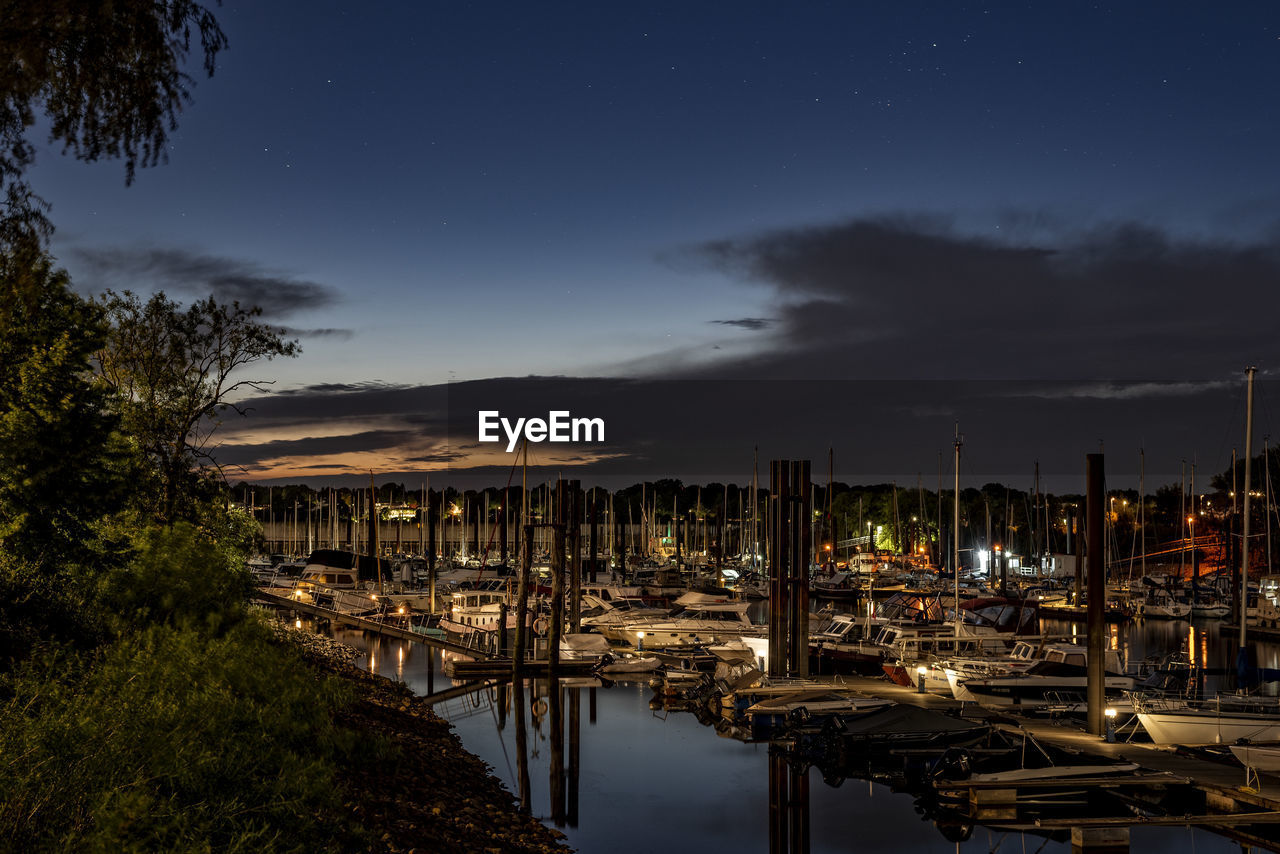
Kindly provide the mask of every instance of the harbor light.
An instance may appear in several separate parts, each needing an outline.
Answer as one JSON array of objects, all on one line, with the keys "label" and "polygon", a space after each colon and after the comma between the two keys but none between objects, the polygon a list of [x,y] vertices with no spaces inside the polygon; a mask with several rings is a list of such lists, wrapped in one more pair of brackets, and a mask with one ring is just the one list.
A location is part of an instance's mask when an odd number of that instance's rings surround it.
[{"label": "harbor light", "polygon": [[918,678],[917,685],[917,691],[922,694],[926,692],[926,676],[928,672],[928,668],[923,665],[919,665],[916,669]]},{"label": "harbor light", "polygon": [[636,648],[641,651],[643,650],[643,642],[645,635],[645,631],[638,631],[637,634],[638,643]]},{"label": "harbor light", "polygon": [[297,629],[301,629],[302,627],[302,622],[300,618],[296,618],[298,619],[295,619],[295,628]]},{"label": "harbor light", "polygon": [[1115,726],[1117,711],[1114,707],[1108,707],[1104,709],[1105,725],[1105,741],[1108,743],[1115,743],[1116,739]]}]

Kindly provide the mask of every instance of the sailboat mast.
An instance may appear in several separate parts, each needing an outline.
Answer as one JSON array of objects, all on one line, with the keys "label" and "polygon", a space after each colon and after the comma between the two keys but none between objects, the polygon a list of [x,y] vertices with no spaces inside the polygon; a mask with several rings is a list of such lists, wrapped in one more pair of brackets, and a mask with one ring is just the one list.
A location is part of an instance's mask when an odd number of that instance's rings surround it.
[{"label": "sailboat mast", "polygon": [[938,476],[936,521],[937,527],[937,550],[933,549],[931,544],[931,555],[936,561],[939,568],[945,566],[945,560],[943,556],[942,529],[941,517],[942,509],[942,452],[938,451]]},{"label": "sailboat mast", "polygon": [[959,571],[960,565],[960,535],[959,520],[960,516],[959,503],[959,464],[962,439],[958,429],[958,421],[955,426],[954,453],[955,457],[954,488],[954,517],[953,521],[954,531],[954,562],[953,566],[954,574],[954,605],[957,634],[960,626],[960,611],[959,607],[960,597]]},{"label": "sailboat mast", "polygon": [[1196,499],[1195,478],[1197,465],[1194,456],[1191,468],[1190,513],[1188,520],[1190,543],[1191,573],[1193,578],[1198,579],[1199,571],[1195,542]]},{"label": "sailboat mast", "polygon": [[759,525],[758,500],[758,446],[754,446],[753,451],[753,470],[751,500],[752,530],[752,568],[759,569],[758,557],[759,553],[759,543],[758,539]]},{"label": "sailboat mast", "polygon": [[371,553],[375,559],[374,564],[378,582],[378,592],[380,597],[384,594],[383,579],[380,562],[378,534],[378,519],[376,511],[376,489],[373,473],[370,469],[370,528],[368,545]]},{"label": "sailboat mast", "polygon": [[1242,561],[1240,587],[1239,622],[1239,647],[1243,653],[1246,644],[1247,604],[1247,589],[1249,570],[1249,560],[1251,465],[1254,395],[1254,379],[1256,367],[1247,367],[1246,371],[1248,384],[1247,388],[1244,485],[1242,540]]},{"label": "sailboat mast", "polygon": [[1180,505],[1179,528],[1183,529],[1179,538],[1180,543],[1179,556],[1179,578],[1185,578],[1185,566],[1186,550],[1185,545],[1186,541],[1185,530],[1186,521],[1187,517],[1186,512],[1186,463],[1184,459],[1182,462],[1182,480],[1180,494]]},{"label": "sailboat mast", "polygon": [[1140,477],[1139,500],[1139,518],[1140,542],[1140,565],[1142,577],[1146,578],[1145,559],[1145,450],[1140,448]]},{"label": "sailboat mast", "polygon": [[1271,522],[1272,502],[1271,467],[1269,461],[1269,438],[1264,436],[1264,451],[1263,458],[1265,482],[1266,487],[1265,492],[1266,497],[1265,501],[1266,539],[1267,573],[1271,574],[1272,566]]}]

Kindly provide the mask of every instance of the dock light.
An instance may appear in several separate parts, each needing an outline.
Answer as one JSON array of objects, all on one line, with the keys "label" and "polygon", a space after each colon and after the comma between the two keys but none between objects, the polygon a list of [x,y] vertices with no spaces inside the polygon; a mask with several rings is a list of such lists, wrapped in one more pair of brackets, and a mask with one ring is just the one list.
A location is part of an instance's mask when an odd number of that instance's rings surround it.
[{"label": "dock light", "polygon": [[929,669],[925,666],[921,665],[916,667],[917,677],[918,675],[917,689],[918,693],[926,693],[926,676]]},{"label": "dock light", "polygon": [[398,614],[404,615],[403,614],[405,613],[405,609],[404,605],[400,605],[398,608]]},{"label": "dock light", "polygon": [[302,622],[300,618],[296,618],[298,619],[295,619],[295,628],[297,629],[301,629],[302,627]]},{"label": "dock light", "polygon": [[1108,743],[1115,743],[1116,739],[1115,722],[1117,714],[1117,710],[1113,707],[1106,707],[1104,711],[1106,729],[1105,734],[1105,741]]},{"label": "dock light", "polygon": [[645,631],[638,631],[637,634],[638,643],[637,647],[641,652],[643,649],[643,642],[645,635]]}]

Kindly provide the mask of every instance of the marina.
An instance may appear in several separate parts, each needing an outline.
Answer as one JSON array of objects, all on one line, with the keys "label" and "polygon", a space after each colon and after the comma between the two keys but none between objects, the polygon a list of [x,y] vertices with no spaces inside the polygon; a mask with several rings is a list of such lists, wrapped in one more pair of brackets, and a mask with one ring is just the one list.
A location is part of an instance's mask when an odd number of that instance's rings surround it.
[{"label": "marina", "polygon": [[[544,493],[556,521],[516,526],[517,566],[437,564],[434,536],[419,527],[426,558],[365,557],[332,549],[313,552],[294,581],[277,569],[259,570],[261,602],[301,627],[304,620],[364,653],[366,669],[407,685],[457,728],[466,746],[499,770],[522,808],[548,821],[588,851],[605,845],[595,834],[634,821],[638,803],[651,805],[644,827],[660,822],[679,839],[706,840],[710,828],[680,829],[678,817],[693,804],[738,827],[758,825],[743,849],[795,854],[827,850],[825,825],[833,815],[875,824],[885,803],[929,821],[937,835],[912,838],[919,851],[999,833],[1087,852],[1132,851],[1135,834],[1207,833],[1196,845],[1280,848],[1280,785],[1270,744],[1280,741],[1276,648],[1263,637],[1246,644],[1248,624],[1273,625],[1280,610],[1275,576],[1260,576],[1254,599],[1238,596],[1239,626],[1221,620],[1229,598],[1215,582],[1234,559],[1219,553],[1215,573],[1169,576],[1122,579],[1103,559],[1074,560],[1074,578],[1042,572],[1049,561],[1026,561],[1034,571],[1009,579],[1014,559],[998,549],[961,584],[960,527],[955,525],[949,574],[925,560],[865,559],[858,548],[837,568],[834,555],[824,564],[807,461],[772,461],[769,520],[764,539],[764,600],[734,591],[747,566],[708,550],[699,564],[696,532],[686,543],[673,524],[670,561],[600,561],[595,515],[584,532],[584,490],[562,479]],[[1104,559],[1111,527],[1104,513],[1102,455],[1088,455],[1085,531],[1076,548]],[[497,537],[500,559],[507,555],[506,491],[482,555]],[[837,806],[833,792],[851,780],[867,782],[867,795]],[[549,756],[545,797],[534,782],[544,728]],[[380,555],[377,514],[368,514],[366,547]],[[631,791],[596,804],[596,791],[612,792],[624,780]],[[694,784],[691,762],[718,782]],[[1053,597],[1052,582],[1069,582],[1070,596]],[[757,806],[731,820],[723,817],[743,803]],[[1198,607],[1216,589],[1213,609]]]},{"label": "marina", "polygon": [[[726,737],[728,729],[705,716],[665,707],[645,680],[612,682],[597,678],[564,680],[556,693],[542,680],[524,682],[521,703],[507,684],[490,683],[467,692],[444,677],[439,652],[340,628],[333,636],[365,652],[364,665],[425,695],[450,691],[434,708],[454,725],[467,749],[479,755],[532,811],[565,832],[578,850],[652,851],[652,827],[674,834],[667,850],[697,850],[680,839],[706,839],[709,833],[739,851],[799,851],[772,843],[770,818],[786,805],[776,803],[776,775],[789,773],[796,759],[779,759],[792,745]],[[831,686],[1001,732],[1015,745],[1030,738],[1042,746],[1079,754],[1078,765],[1136,765],[1119,776],[1096,774],[1071,778],[1071,789],[1121,790],[1141,800],[1155,791],[1183,791],[1180,813],[1160,815],[1154,810],[1100,816],[1097,806],[1072,815],[1027,813],[1027,801],[1042,800],[1033,793],[1061,785],[1061,779],[975,780],[966,786],[964,810],[938,809],[930,788],[909,788],[901,772],[912,747],[879,766],[873,757],[831,765],[805,762],[807,810],[791,804],[792,818],[806,821],[807,851],[846,851],[852,838],[917,851],[988,850],[1000,845],[1047,851],[1071,850],[1070,827],[1125,828],[1129,850],[1144,851],[1172,845],[1182,850],[1235,851],[1245,847],[1275,848],[1274,825],[1280,805],[1280,779],[1265,772],[1251,776],[1242,764],[1157,747],[1125,732],[1112,744],[1058,718],[998,715],[879,678],[816,677]],[[560,695],[565,756],[576,753],[576,773],[567,757],[556,771],[552,727],[553,692]],[[1168,625],[1154,635],[1135,625],[1121,639],[1128,650],[1141,650],[1163,642]],[[990,794],[1013,788],[1024,810],[996,821]],[[527,778],[522,774],[516,713],[525,712]],[[1214,647],[1219,639],[1211,629],[1197,638]],[[571,775],[560,792],[550,775]],[[986,818],[980,820],[967,806],[971,797]],[[1197,626],[1182,624],[1182,638]]]},{"label": "marina", "polygon": [[[602,847],[581,807],[593,790],[630,782],[634,795],[592,806],[610,830],[634,819],[637,799],[674,816],[692,803],[714,811],[763,798],[769,854],[810,854],[830,813],[877,823],[880,810],[859,799],[834,807],[827,791],[861,780],[899,811],[909,807],[938,831],[919,848],[998,833],[1099,854],[1132,850],[1134,833],[1208,832],[1206,844],[1280,849],[1280,791],[1274,747],[1280,740],[1277,650],[1265,634],[1249,638],[1250,623],[1272,633],[1280,615],[1280,576],[1253,571],[1250,551],[1232,553],[1231,514],[1215,549],[1188,529],[1189,571],[1180,546],[1178,572],[1146,570],[1146,526],[1132,528],[1141,572],[1116,567],[1117,496],[1106,494],[1103,454],[1088,454],[1080,519],[1063,519],[1068,554],[1052,553],[1053,524],[1032,513],[1025,556],[999,545],[964,557],[957,499],[950,548],[943,548],[940,489],[937,543],[883,556],[868,539],[837,541],[835,518],[824,518],[808,461],[771,461],[765,526],[743,513],[736,536],[751,557],[728,557],[729,524],[680,527],[674,497],[668,537],[647,538],[648,550],[613,559],[615,541],[635,536],[607,513],[603,560],[597,493],[565,479],[545,488],[535,523],[524,487],[516,495],[519,525],[510,525],[508,488],[496,509],[482,501],[472,544],[460,536],[447,561],[440,559],[428,490],[417,532],[424,556],[396,556],[381,547],[375,490],[368,495],[364,542],[368,556],[329,547],[310,554],[298,575],[259,565],[260,601],[300,628],[304,620],[363,653],[367,669],[405,684],[458,728],[465,744],[506,776],[522,810],[538,815],[591,851]],[[549,753],[546,812],[538,812],[532,771],[544,725]],[[690,762],[716,773],[754,763],[754,780],[736,775],[691,789]],[[710,829],[675,829],[674,837],[700,846]],[[1250,472],[1245,466],[1243,542],[1248,542]],[[682,755],[656,762],[675,732]],[[584,754],[601,763],[584,784]],[[958,429],[954,496],[960,497]]]}]

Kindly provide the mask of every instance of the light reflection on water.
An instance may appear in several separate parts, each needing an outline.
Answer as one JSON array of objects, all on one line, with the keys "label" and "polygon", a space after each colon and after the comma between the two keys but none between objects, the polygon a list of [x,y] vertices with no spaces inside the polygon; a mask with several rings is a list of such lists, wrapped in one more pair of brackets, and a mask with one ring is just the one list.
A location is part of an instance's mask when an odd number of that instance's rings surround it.
[{"label": "light reflection on water", "polygon": [[[531,813],[566,833],[568,843],[583,853],[636,854],[721,851],[799,854],[801,838],[789,835],[785,809],[770,814],[770,747],[723,737],[689,713],[652,711],[646,682],[602,684],[594,680],[564,680],[559,710],[544,680],[526,680],[519,699],[509,686],[493,687],[439,703],[435,710],[453,725],[465,748],[485,761],[518,801],[521,793],[521,754],[527,757],[527,797]],[[808,795],[808,850],[817,854],[856,851],[885,852],[1018,851],[1071,852],[1070,842],[983,828],[940,828],[916,806],[915,797],[880,784],[852,778],[833,788],[812,768],[802,781],[791,778],[790,792]],[[368,653],[362,664],[423,694],[455,685],[443,672],[438,651],[339,628],[333,636]],[[1135,628],[1123,628],[1115,638],[1122,657],[1134,662],[1188,647],[1187,621],[1150,621]],[[1192,850],[1199,852],[1240,851],[1239,844],[1206,831],[1188,828],[1131,828],[1131,851]],[[1217,632],[1215,623],[1195,623],[1196,655],[1211,666],[1225,667],[1234,662],[1234,636]],[[1259,648],[1259,665],[1276,659],[1276,650]],[[1070,625],[1046,627],[1046,631],[1070,633]],[[516,721],[526,720],[523,735]]]}]

